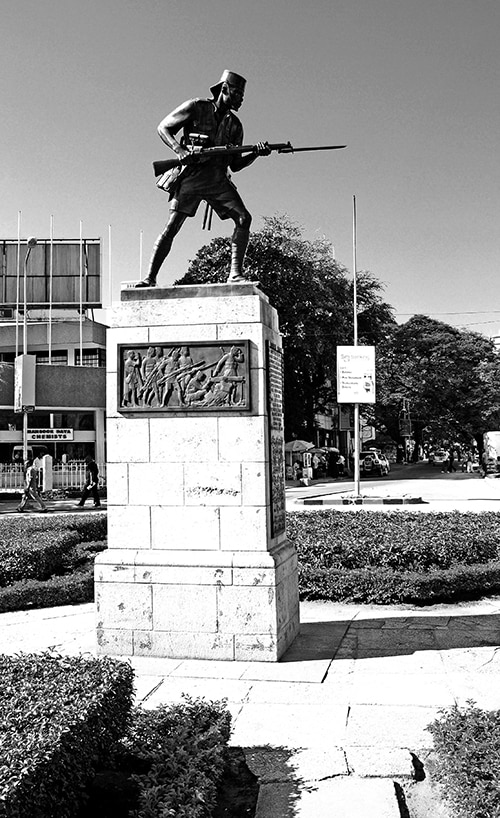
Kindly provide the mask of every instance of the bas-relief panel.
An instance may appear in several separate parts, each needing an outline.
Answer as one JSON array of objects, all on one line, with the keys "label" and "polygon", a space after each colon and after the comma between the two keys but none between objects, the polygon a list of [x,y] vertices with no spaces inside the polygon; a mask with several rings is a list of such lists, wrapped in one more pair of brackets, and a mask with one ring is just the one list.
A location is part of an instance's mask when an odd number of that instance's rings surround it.
[{"label": "bas-relief panel", "polygon": [[190,413],[207,412],[251,411],[249,340],[216,343],[210,342],[193,342],[184,344],[164,342],[155,346],[132,344],[122,344],[118,346],[118,411],[125,414],[159,413],[166,414],[176,412]]}]

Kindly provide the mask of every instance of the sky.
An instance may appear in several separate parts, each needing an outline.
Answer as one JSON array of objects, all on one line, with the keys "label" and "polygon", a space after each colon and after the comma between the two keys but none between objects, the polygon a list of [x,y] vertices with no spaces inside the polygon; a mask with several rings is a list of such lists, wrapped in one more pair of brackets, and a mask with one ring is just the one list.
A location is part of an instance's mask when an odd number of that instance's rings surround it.
[{"label": "sky", "polygon": [[[497,299],[500,247],[500,165],[498,149],[500,130],[500,2],[489,0],[217,0],[3,0],[0,60],[0,221],[2,238],[17,238],[19,210],[22,237],[49,238],[51,216],[56,238],[78,238],[81,221],[85,238],[103,237],[103,304],[119,297],[120,282],[145,276],[151,249],[168,216],[168,196],[156,189],[151,161],[174,156],[157,136],[157,124],[173,108],[191,97],[207,97],[225,67],[247,77],[245,100],[240,112],[246,143],[291,141],[294,146],[346,144],[346,150],[263,157],[233,178],[253,218],[252,229],[262,227],[262,217],[285,213],[303,227],[305,238],[325,237],[332,242],[336,259],[353,274],[353,196],[357,213],[357,265],[384,283],[384,295],[401,323],[417,312],[491,336],[500,334],[500,303]],[[203,208],[185,223],[161,272],[158,284],[169,287],[186,272],[189,260],[216,235],[230,235],[233,223],[214,218],[212,232],[202,231]]]}]

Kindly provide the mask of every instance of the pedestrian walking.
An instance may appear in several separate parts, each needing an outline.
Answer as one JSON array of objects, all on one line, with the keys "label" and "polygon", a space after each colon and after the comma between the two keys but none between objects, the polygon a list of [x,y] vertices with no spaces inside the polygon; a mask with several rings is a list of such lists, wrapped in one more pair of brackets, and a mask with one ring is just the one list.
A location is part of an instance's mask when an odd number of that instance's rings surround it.
[{"label": "pedestrian walking", "polygon": [[94,501],[94,507],[98,509],[101,505],[98,489],[99,469],[94,459],[90,456],[85,456],[86,470],[86,481],[82,493],[80,501],[77,505],[79,507],[83,507],[90,493],[92,494]]},{"label": "pedestrian walking", "polygon": [[23,512],[28,504],[32,501],[36,502],[39,506],[39,512],[47,512],[47,508],[38,493],[38,488],[37,484],[38,480],[38,473],[33,464],[33,458],[27,458],[24,465],[24,477],[23,496],[17,510],[19,512]]},{"label": "pedestrian walking", "polygon": [[452,447],[449,451],[448,468],[449,469],[447,469],[449,473],[456,472],[456,469],[454,464],[455,456],[455,451]]}]

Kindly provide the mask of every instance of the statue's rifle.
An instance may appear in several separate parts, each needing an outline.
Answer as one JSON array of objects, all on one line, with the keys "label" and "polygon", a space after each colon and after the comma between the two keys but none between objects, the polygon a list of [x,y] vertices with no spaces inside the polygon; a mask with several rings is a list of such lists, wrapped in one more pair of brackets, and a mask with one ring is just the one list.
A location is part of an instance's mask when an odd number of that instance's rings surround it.
[{"label": "statue's rifle", "polygon": [[[200,159],[208,159],[223,156],[239,155],[247,153],[256,153],[258,149],[257,145],[245,145],[241,146],[217,146],[209,148],[205,148],[197,146],[193,146],[189,148],[189,155],[182,159],[166,159],[153,162],[154,173],[156,177],[160,176],[171,170],[193,164]],[[265,142],[264,144],[271,152],[284,153],[292,153],[343,149],[347,145],[319,146],[311,146],[294,148],[290,142],[284,143],[271,143]]]}]

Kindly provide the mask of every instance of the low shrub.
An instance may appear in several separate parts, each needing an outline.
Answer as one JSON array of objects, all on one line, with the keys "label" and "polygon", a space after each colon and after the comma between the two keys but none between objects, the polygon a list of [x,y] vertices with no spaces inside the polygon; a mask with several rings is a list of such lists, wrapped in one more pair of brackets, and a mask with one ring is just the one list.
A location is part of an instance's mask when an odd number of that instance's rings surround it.
[{"label": "low shrub", "polygon": [[231,724],[231,716],[224,702],[209,702],[202,699],[192,699],[186,696],[184,703],[170,706],[161,706],[154,710],[134,709],[130,729],[115,749],[115,763],[118,768],[130,771],[137,786],[137,807],[133,813],[136,818],[149,818],[153,816],[175,816],[179,818],[207,818],[211,815],[216,802],[218,785],[223,774]]},{"label": "low shrub", "polygon": [[0,545],[21,545],[36,538],[41,532],[48,533],[65,531],[74,531],[78,532],[81,542],[105,540],[107,535],[107,514],[94,511],[87,514],[82,512],[54,516],[44,515],[24,517],[20,515],[16,517],[6,516],[0,518]]},{"label": "low shrub", "polygon": [[331,510],[319,510],[312,512],[295,512],[287,516],[287,537],[296,545],[300,561],[309,567],[337,568],[351,569],[373,567],[413,571],[426,571],[432,568],[449,568],[455,565],[485,563],[500,557],[500,514],[495,512],[477,513],[448,512],[428,513],[401,511],[390,512],[360,511],[353,513]]},{"label": "low shrub", "polygon": [[287,517],[287,535],[297,548],[299,567],[299,590],[302,599],[325,599],[348,602],[385,604],[402,602],[420,604],[478,598],[486,594],[500,593],[500,513],[445,512],[429,513],[398,511],[391,512],[318,510],[314,512],[295,512]]},{"label": "low shrub", "polygon": [[107,658],[61,657],[46,653],[37,655],[0,656],[0,717],[2,728],[0,735],[0,815],[9,818],[46,818],[53,815],[67,818],[75,814],[98,764],[110,756],[113,745],[125,733],[130,717],[133,692],[133,670],[128,664]]},{"label": "low shrub", "polygon": [[500,814],[500,780],[498,772],[500,768],[500,711],[484,711],[474,706],[472,701],[463,709],[456,705],[446,711],[442,711],[437,719],[428,727],[433,737],[435,753],[430,766],[431,773],[442,790],[443,796],[451,805],[457,818],[494,818]]},{"label": "low shrub", "polygon": [[106,516],[94,513],[84,514],[80,513],[55,517],[27,518],[0,520],[0,612],[93,602],[94,598],[94,584],[93,567],[95,554],[106,549]]},{"label": "low shrub", "polygon": [[62,573],[64,561],[80,541],[80,535],[75,531],[63,531],[49,532],[39,531],[36,537],[31,537],[22,546],[18,543],[0,544],[0,586],[5,586],[20,579],[37,579],[44,580],[56,573]]},{"label": "low shrub", "polygon": [[55,575],[45,580],[30,579],[17,581],[5,587],[0,589],[0,613],[39,608],[44,608],[89,603],[94,601],[94,571],[93,560],[74,569],[71,573],[62,575]]},{"label": "low shrub", "polygon": [[390,568],[370,567],[352,569],[338,568],[307,567],[299,563],[299,591],[302,599],[324,599],[335,601],[358,603],[387,604],[395,603],[430,604],[480,598],[487,594],[500,594],[500,561],[496,560],[485,564],[455,566],[449,569],[436,569],[425,572],[391,570]]}]

